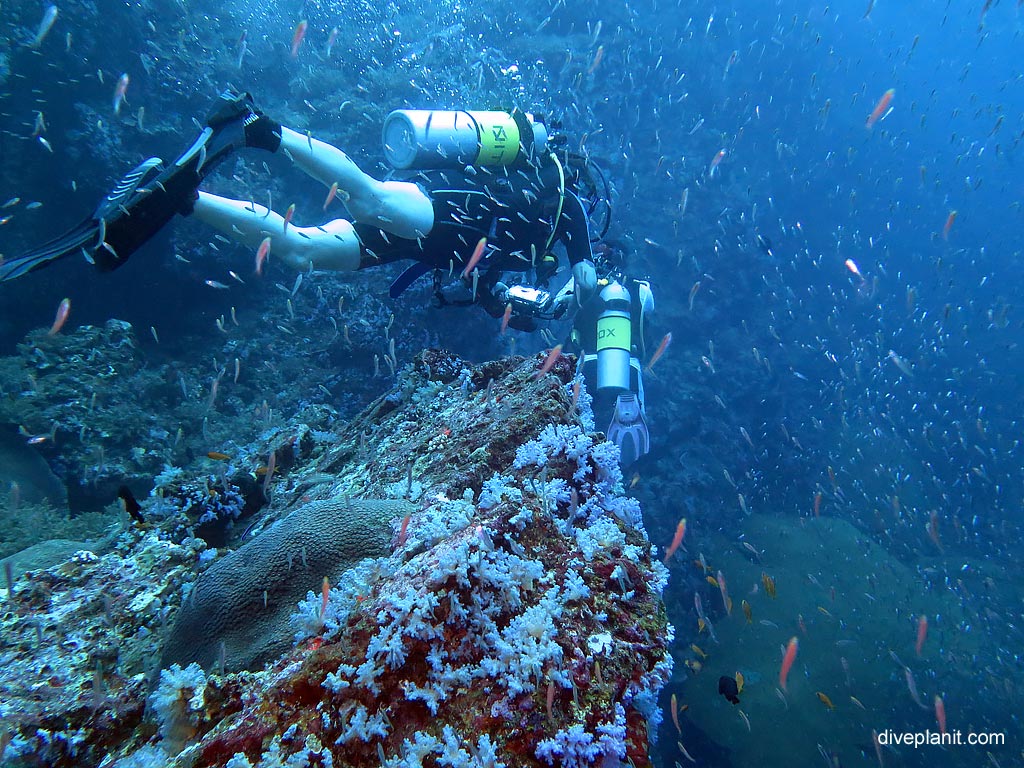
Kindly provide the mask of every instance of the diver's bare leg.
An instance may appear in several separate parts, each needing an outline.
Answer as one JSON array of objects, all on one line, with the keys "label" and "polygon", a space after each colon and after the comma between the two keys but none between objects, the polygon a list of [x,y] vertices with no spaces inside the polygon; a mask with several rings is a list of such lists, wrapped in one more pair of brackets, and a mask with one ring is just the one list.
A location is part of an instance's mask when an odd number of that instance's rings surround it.
[{"label": "diver's bare leg", "polygon": [[267,236],[271,238],[270,257],[282,259],[288,266],[298,270],[315,269],[343,271],[357,270],[360,262],[360,244],[351,222],[341,219],[331,221],[319,227],[284,227],[284,217],[266,207],[252,202],[235,200],[200,191],[194,207],[193,216],[235,240],[255,250]]},{"label": "diver's bare leg", "polygon": [[339,194],[355,221],[372,225],[398,237],[417,239],[428,234],[433,225],[433,208],[430,200],[419,186],[411,182],[391,181],[380,181],[363,172],[343,151],[329,144],[299,133],[286,127],[281,128],[281,149],[305,172],[328,187],[337,182]]}]

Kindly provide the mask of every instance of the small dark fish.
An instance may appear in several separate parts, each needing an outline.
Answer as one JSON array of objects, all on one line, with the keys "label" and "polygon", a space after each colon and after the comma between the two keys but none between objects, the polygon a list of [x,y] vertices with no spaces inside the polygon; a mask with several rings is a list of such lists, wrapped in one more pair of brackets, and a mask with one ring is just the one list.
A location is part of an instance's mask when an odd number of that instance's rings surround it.
[{"label": "small dark fish", "polygon": [[734,705],[739,705],[739,697],[738,699],[739,690],[737,682],[734,677],[724,676],[720,676],[718,684],[718,692]]},{"label": "small dark fish", "polygon": [[764,236],[757,233],[756,237],[758,245],[764,253],[770,257],[774,257],[772,241]]},{"label": "small dark fish", "polygon": [[118,497],[123,503],[126,511],[135,522],[143,523],[144,519],[141,513],[141,506],[134,497],[131,491],[126,485],[121,485],[118,490]]}]

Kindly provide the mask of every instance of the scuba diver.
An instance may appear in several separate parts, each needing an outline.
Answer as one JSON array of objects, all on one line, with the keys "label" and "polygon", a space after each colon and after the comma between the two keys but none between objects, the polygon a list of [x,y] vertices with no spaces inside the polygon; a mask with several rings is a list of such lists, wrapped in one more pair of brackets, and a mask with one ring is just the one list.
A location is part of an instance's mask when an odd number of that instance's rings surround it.
[{"label": "scuba diver", "polygon": [[[353,271],[401,260],[414,262],[390,286],[393,299],[420,277],[433,272],[433,301],[436,306],[477,304],[515,329],[535,330],[537,322],[569,317],[579,309],[573,340],[582,351],[583,368],[598,409],[611,410],[605,433],[621,447],[624,466],[649,451],[637,343],[642,348],[643,316],[654,305],[648,284],[642,291],[620,274],[608,247],[602,247],[602,283],[599,295],[590,220],[599,204],[607,204],[610,190],[598,171],[604,195],[590,172],[591,161],[566,151],[564,136],[548,134],[543,119],[521,112],[398,110],[387,117],[383,128],[384,152],[395,172],[382,181],[367,175],[340,149],[277,123],[256,107],[248,93],[223,92],[196,140],[172,164],[151,157],[122,178],[85,221],[66,233],[25,254],[0,263],[0,282],[12,280],[67,256],[80,255],[102,272],[116,269],[177,215],[192,216],[255,251],[257,273],[269,254],[297,270]],[[206,177],[235,151],[245,148],[284,153],[303,171],[329,188],[326,206],[337,196],[352,216],[304,228],[291,223],[294,205],[283,215],[253,201],[229,199],[199,189]],[[564,247],[572,275],[557,293],[543,290],[559,269],[554,244]],[[580,318],[591,327],[577,332]]]},{"label": "scuba diver", "polygon": [[646,341],[647,320],[654,309],[654,296],[649,280],[630,275],[627,262],[627,248],[619,241],[603,237],[592,248],[597,277],[595,291],[577,307],[570,302],[574,289],[572,277],[556,293],[547,290],[553,271],[537,269],[532,284],[498,285],[503,289],[497,295],[508,301],[516,316],[543,322],[571,319],[571,329],[562,344],[564,351],[577,354],[581,371],[592,399],[595,427],[605,433],[607,439],[619,446],[621,466],[628,467],[650,451],[650,437],[647,425],[641,357],[647,356]]},{"label": "scuba diver", "polygon": [[641,357],[647,357],[646,342],[647,319],[654,310],[654,296],[649,280],[628,274],[625,249],[615,241],[604,241],[595,250],[595,257],[600,273],[595,294],[583,304],[574,319],[569,349],[580,355],[589,393],[593,393],[593,408],[598,428],[604,431],[607,439],[620,447],[621,466],[628,467],[650,451],[650,438],[647,425]]},{"label": "scuba diver", "polygon": [[[340,149],[278,124],[254,106],[249,94],[223,93],[197,140],[170,165],[151,157],[124,177],[86,220],[72,230],[34,250],[0,264],[0,281],[11,280],[68,255],[80,254],[102,271],[114,270],[176,215],[191,215],[257,252],[257,273],[269,253],[294,269],[351,271],[405,259],[416,262],[390,287],[394,298],[421,275],[433,271],[436,304],[481,304],[491,315],[501,317],[506,307],[500,275],[509,270],[528,270],[555,260],[550,251],[555,242],[563,244],[571,267],[577,302],[589,297],[596,285],[587,211],[576,192],[582,170],[550,147],[543,122],[521,112],[457,112],[398,110],[384,124],[385,155],[398,172],[382,182],[366,174]],[[242,147],[284,153],[302,170],[329,188],[328,202],[338,196],[352,217],[309,227],[292,226],[293,207],[284,216],[252,201],[227,199],[198,189],[218,164]],[[457,272],[470,297],[451,300],[441,287],[442,277]],[[529,321],[515,317],[509,325],[529,329]]]}]

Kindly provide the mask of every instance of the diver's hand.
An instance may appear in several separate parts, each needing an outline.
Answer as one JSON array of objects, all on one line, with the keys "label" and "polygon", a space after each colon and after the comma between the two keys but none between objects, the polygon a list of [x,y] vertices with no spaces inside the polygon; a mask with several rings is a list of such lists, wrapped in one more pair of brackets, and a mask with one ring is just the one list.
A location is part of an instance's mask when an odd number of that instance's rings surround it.
[{"label": "diver's hand", "polygon": [[572,266],[572,272],[574,280],[574,288],[577,304],[582,307],[596,292],[597,282],[596,270],[593,262],[589,260],[584,260]]},{"label": "diver's hand", "polygon": [[552,319],[557,320],[562,318],[570,309],[579,306],[574,304],[575,300],[575,287],[570,290],[564,290],[553,296],[546,307],[542,315],[546,319]]}]

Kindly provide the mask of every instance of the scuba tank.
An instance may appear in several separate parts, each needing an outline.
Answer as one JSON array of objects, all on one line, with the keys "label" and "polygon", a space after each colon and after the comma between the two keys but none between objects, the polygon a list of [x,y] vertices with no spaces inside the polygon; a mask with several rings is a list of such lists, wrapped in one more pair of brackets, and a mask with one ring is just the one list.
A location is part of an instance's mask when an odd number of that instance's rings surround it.
[{"label": "scuba tank", "polygon": [[[641,347],[645,317],[654,307],[653,293],[647,280],[630,280],[628,289],[620,280],[620,276],[613,276],[594,300],[600,306],[594,327],[596,331],[595,352],[583,355],[583,369],[594,397],[593,408],[599,427],[604,427],[606,439],[619,446],[621,466],[627,467],[650,451],[650,439],[646,421],[642,369],[634,345],[634,329],[638,335],[636,339]],[[576,323],[587,321],[577,315]]]},{"label": "scuba tank", "polygon": [[618,281],[614,281],[603,288],[600,293],[603,309],[597,320],[597,350],[596,385],[598,391],[630,391],[630,364],[632,339],[631,297],[628,290]]},{"label": "scuba tank", "polygon": [[546,128],[541,119],[517,109],[510,111],[475,111],[411,110],[394,110],[385,120],[382,131],[385,157],[391,166],[399,170],[420,170],[474,166],[508,166],[531,163],[547,150],[548,137]]}]

